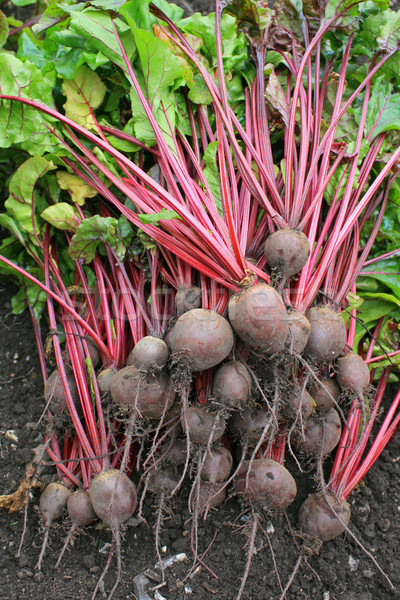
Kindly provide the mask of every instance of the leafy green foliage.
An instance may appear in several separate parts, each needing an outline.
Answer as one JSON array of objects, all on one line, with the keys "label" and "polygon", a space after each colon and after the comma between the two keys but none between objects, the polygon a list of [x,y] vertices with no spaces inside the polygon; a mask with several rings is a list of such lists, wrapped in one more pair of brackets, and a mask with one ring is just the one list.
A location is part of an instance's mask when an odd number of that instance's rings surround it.
[{"label": "leafy green foliage", "polygon": [[70,118],[77,123],[88,129],[97,129],[97,124],[93,115],[93,110],[99,107],[103,101],[106,93],[106,87],[97,74],[83,64],[77,71],[73,81],[64,80],[62,87],[63,93],[67,99],[64,108],[66,116]]},{"label": "leafy green foliage", "polygon": [[15,173],[12,178],[9,185],[9,196],[5,203],[6,210],[15,220],[23,231],[32,235],[40,232],[40,227],[32,204],[34,200],[34,192],[35,186],[39,178],[43,176],[46,172],[55,168],[53,164],[42,157],[31,157],[20,166]]},{"label": "leafy green foliage", "polygon": [[162,219],[169,220],[175,218],[180,218],[176,211],[164,209],[163,208],[160,212],[151,214],[139,214],[138,217],[141,223],[146,224],[155,224],[159,223]]},{"label": "leafy green foliage", "polygon": [[[0,147],[10,147],[20,143],[22,148],[37,156],[47,151],[51,151],[58,146],[58,142],[48,130],[47,118],[35,109],[17,102],[3,99],[0,106],[0,121],[4,124],[0,129]],[[7,96],[15,96],[37,100],[51,106],[52,102],[52,90],[55,82],[54,77],[48,73],[42,74],[41,70],[28,61],[22,62],[11,54],[3,53],[0,57],[0,94]]]},{"label": "leafy green foliage", "polygon": [[48,222],[59,230],[75,231],[80,222],[79,216],[73,206],[64,202],[60,202],[45,209],[41,214],[42,219]]},{"label": "leafy green foliage", "polygon": [[123,47],[129,61],[131,61],[136,49],[131,32],[130,27],[119,18],[113,19],[108,13],[99,11],[88,7],[80,12],[76,11],[71,12],[70,30],[85,38],[87,49],[92,52],[97,51],[117,65],[126,71],[125,61],[115,33],[115,29],[118,31]]},{"label": "leafy green foliage", "polygon": [[121,260],[124,258],[126,250],[125,242],[122,238],[122,232],[118,228],[118,220],[111,217],[102,217],[96,215],[86,219],[78,226],[69,246],[68,252],[71,258],[76,261],[90,263],[94,258],[99,244],[106,244],[113,249],[117,257]]},{"label": "leafy green foliage", "polygon": [[1,11],[0,12],[0,47],[4,46],[7,40],[9,32],[9,29],[8,20],[5,14]]},{"label": "leafy green foliage", "polygon": [[[145,97],[151,107],[157,121],[170,147],[174,150],[174,142],[172,138],[172,133],[175,128],[175,107],[173,91],[184,84],[181,63],[164,42],[155,37],[153,33],[144,30],[134,29],[134,38],[138,53],[142,72],[141,85]],[[154,131],[136,91],[132,88],[131,93],[132,118],[135,136],[150,146],[155,144],[156,138]]]},{"label": "leafy green foliage", "polygon": [[57,180],[60,188],[69,192],[71,197],[72,202],[82,206],[87,198],[92,198],[97,195],[97,191],[77,176],[66,171],[59,170],[56,174]]}]

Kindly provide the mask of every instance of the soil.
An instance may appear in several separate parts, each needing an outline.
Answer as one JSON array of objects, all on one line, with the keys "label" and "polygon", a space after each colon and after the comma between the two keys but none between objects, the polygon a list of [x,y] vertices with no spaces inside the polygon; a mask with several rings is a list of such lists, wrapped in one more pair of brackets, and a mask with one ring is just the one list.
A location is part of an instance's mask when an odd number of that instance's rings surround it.
[{"label": "soil", "polygon": [[[153,532],[158,507],[149,501],[145,507],[146,525],[132,518],[124,528],[122,581],[114,596],[114,600],[234,600],[246,565],[247,517],[236,498],[231,498],[199,526],[199,552],[206,552],[202,566],[186,577],[191,566],[190,539],[190,520],[185,497],[172,507],[172,517],[163,522],[162,543],[165,557],[187,555],[186,559],[165,569],[167,584],[156,592],[149,590],[159,582]],[[287,600],[387,600],[400,597],[399,547],[400,527],[400,434],[383,453],[379,460],[350,498],[352,514],[351,530],[374,557],[397,588],[393,593],[385,579],[365,553],[347,534],[323,545],[319,552],[304,560],[287,595]],[[27,514],[26,535],[19,558],[15,558],[25,524],[23,512],[10,514],[0,510],[0,600],[24,600],[40,598],[44,600],[90,599],[107,560],[111,533],[97,524],[87,527],[65,554],[61,567],[57,571],[53,568],[65,537],[67,526],[65,522],[52,527],[50,541],[41,572],[34,571],[44,533],[38,515],[39,486],[32,489]],[[6,279],[0,279],[0,477],[2,494],[12,493],[24,475],[26,465],[33,457],[33,450],[43,441],[43,427],[37,424],[44,408],[42,379],[29,314],[12,315],[10,299],[15,289]],[[310,487],[297,478],[299,495],[287,514],[265,517],[258,537],[243,600],[276,600],[290,578],[299,556],[300,540],[293,535],[299,506],[310,491]],[[114,560],[97,597],[106,598],[114,583],[116,567]],[[133,580],[145,571],[150,584],[139,591]],[[213,4],[212,0],[181,3],[206,11]],[[47,484],[54,475],[54,467],[44,467],[40,480]],[[387,403],[393,396],[393,388],[388,394]]]}]

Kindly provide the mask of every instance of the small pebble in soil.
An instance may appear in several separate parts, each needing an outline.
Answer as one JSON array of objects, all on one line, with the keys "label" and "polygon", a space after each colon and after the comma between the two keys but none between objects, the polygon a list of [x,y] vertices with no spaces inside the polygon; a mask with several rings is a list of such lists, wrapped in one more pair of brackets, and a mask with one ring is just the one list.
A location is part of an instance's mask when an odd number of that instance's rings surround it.
[{"label": "small pebble in soil", "polygon": [[350,555],[349,554],[349,559],[348,564],[349,562],[350,571],[356,571],[358,567],[359,563],[359,561],[360,560],[356,559]]},{"label": "small pebble in soil", "polygon": [[207,581],[204,581],[201,586],[209,592],[213,594],[217,594],[218,592],[218,590],[210,585]]},{"label": "small pebble in soil", "polygon": [[153,569],[147,569],[144,573],[145,576],[149,579],[157,583],[160,583],[162,579],[162,576],[160,571],[157,571]]},{"label": "small pebble in soil", "polygon": [[382,532],[386,532],[390,529],[391,525],[390,520],[385,518],[378,521],[377,520],[377,525],[380,531]]},{"label": "small pebble in soil", "polygon": [[373,570],[371,569],[367,569],[363,570],[363,576],[369,579],[371,579],[375,574]]},{"label": "small pebble in soil", "polygon": [[6,440],[11,442],[14,444],[18,444],[18,438],[15,431],[11,429],[10,429],[5,432],[4,436]]},{"label": "small pebble in soil", "polygon": [[89,569],[89,572],[94,574],[99,572],[100,568],[99,566],[94,566]]},{"label": "small pebble in soil", "polygon": [[22,555],[19,559],[18,563],[21,568],[26,567],[29,563],[29,562],[28,558],[24,555]]}]

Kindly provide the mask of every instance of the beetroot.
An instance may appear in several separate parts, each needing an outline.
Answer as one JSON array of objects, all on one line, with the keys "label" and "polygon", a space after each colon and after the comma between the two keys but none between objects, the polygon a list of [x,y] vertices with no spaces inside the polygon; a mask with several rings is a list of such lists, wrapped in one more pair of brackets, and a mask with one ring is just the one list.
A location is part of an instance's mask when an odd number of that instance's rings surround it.
[{"label": "beetroot", "polygon": [[[51,373],[45,384],[44,395],[46,403],[53,414],[59,414],[67,410],[67,406],[63,387],[61,377],[57,369]],[[75,406],[80,407],[80,402],[78,390],[74,375],[66,366],[66,377],[68,384]]]},{"label": "beetroot", "polygon": [[135,484],[122,472],[115,469],[111,469],[98,474],[91,482],[89,488],[89,495],[94,511],[104,524],[113,529],[117,530],[121,524],[129,518],[133,513],[136,507],[137,498]]},{"label": "beetroot", "polygon": [[370,382],[370,374],[368,366],[358,354],[350,353],[345,356],[338,359],[336,368],[337,374],[337,380],[341,388],[346,388],[351,390],[361,397],[368,387]]},{"label": "beetroot", "polygon": [[298,437],[295,442],[298,449],[305,452],[325,455],[329,454],[338,445],[341,435],[341,423],[339,415],[335,409],[332,408],[323,412],[317,412],[308,418],[304,427],[304,437]]},{"label": "beetroot", "polygon": [[214,398],[228,408],[239,409],[246,404],[249,398],[251,387],[251,377],[247,369],[241,362],[231,361],[220,366],[214,374],[211,393]]},{"label": "beetroot", "polygon": [[202,480],[198,481],[198,492],[193,495],[190,508],[191,512],[206,513],[212,508],[215,508],[224,502],[226,498],[226,489],[222,483],[217,484]]},{"label": "beetroot", "polygon": [[321,377],[320,384],[314,381],[310,388],[310,392],[315,403],[320,411],[335,407],[339,400],[341,391],[335,379],[331,377]]},{"label": "beetroot", "polygon": [[146,371],[155,367],[162,368],[167,364],[169,357],[169,353],[167,345],[162,339],[151,336],[146,336],[138,341],[127,357],[126,366],[135,366],[137,369]]},{"label": "beetroot", "polygon": [[163,340],[165,343],[170,354],[172,353],[172,329],[169,329],[165,335],[164,336]]},{"label": "beetroot", "polygon": [[288,347],[289,351],[298,354],[302,353],[308,341],[311,331],[311,326],[309,321],[301,312],[291,310],[287,315],[289,332],[286,341],[286,346]]},{"label": "beetroot", "polygon": [[253,447],[257,445],[266,427],[271,421],[271,417],[270,412],[262,408],[256,408],[252,409],[246,409],[243,411],[239,411],[233,414],[229,422],[229,429],[233,437],[243,444],[247,444],[249,447]]},{"label": "beetroot", "polygon": [[174,471],[170,469],[154,469],[150,476],[149,485],[149,489],[154,493],[158,495],[162,494],[167,496],[171,495],[178,486],[180,480],[180,476]]},{"label": "beetroot", "polygon": [[185,353],[187,357],[190,368],[195,372],[202,371],[217,365],[227,357],[233,348],[234,340],[233,332],[227,320],[215,312],[203,309],[195,309],[187,312],[178,319],[172,331],[172,353]]},{"label": "beetroot", "polygon": [[285,467],[271,459],[266,458],[253,460],[250,467],[250,461],[245,461],[240,468],[234,483],[235,490],[243,495],[249,503],[254,503],[260,501],[264,501],[269,509],[284,509],[292,503],[296,495],[297,491],[295,480]]},{"label": "beetroot", "polygon": [[65,551],[73,536],[77,529],[93,522],[97,517],[92,505],[88,492],[82,489],[78,489],[69,496],[67,502],[67,511],[72,524],[56,564],[54,568],[58,568]]},{"label": "beetroot", "polygon": [[74,527],[81,527],[87,525],[96,519],[96,515],[93,509],[89,494],[86,490],[78,489],[71,494],[68,498],[67,505],[67,511]]},{"label": "beetroot", "polygon": [[317,363],[332,362],[342,351],[346,343],[346,328],[342,317],[327,306],[319,306],[311,308],[306,315],[311,325],[311,331],[304,353],[312,357]]},{"label": "beetroot", "polygon": [[349,523],[351,514],[349,504],[344,500],[338,499],[334,494],[329,492],[327,495],[328,501],[320,494],[310,494],[301,507],[299,514],[299,525],[303,532],[310,537],[317,538],[325,542],[330,540],[338,536],[345,530]]},{"label": "beetroot", "polygon": [[184,465],[186,461],[187,451],[187,446],[185,440],[176,439],[168,448],[168,452],[165,459],[174,466],[177,467]]},{"label": "beetroot", "polygon": [[264,251],[265,257],[269,266],[286,277],[289,278],[298,273],[304,266],[307,262],[310,251],[310,246],[308,238],[299,229],[282,229],[274,232],[265,240]]},{"label": "beetroot", "polygon": [[258,284],[249,287],[237,295],[232,296],[229,302],[229,319],[238,336],[254,350],[267,354],[274,354],[284,349],[289,329],[286,309],[279,294],[270,286],[266,284]]},{"label": "beetroot", "polygon": [[44,557],[47,545],[50,528],[53,522],[63,516],[66,509],[68,499],[72,492],[59,482],[53,482],[46,486],[40,497],[39,504],[40,513],[44,518],[45,533],[40,554],[35,569],[40,570],[41,568],[41,564]]},{"label": "beetroot", "polygon": [[[117,561],[116,581],[107,599],[110,600],[119,583],[121,575],[121,556],[120,525],[132,516],[137,504],[137,495],[135,486],[123,471],[114,469],[110,469],[99,474],[91,482],[89,488],[89,495],[94,510],[97,515],[103,522],[107,526],[112,530],[113,540],[115,546]],[[114,544],[110,546],[110,555],[102,574],[98,581],[95,589],[93,593],[93,598],[95,597],[98,589],[110,565],[112,554],[114,550]]]},{"label": "beetroot", "polygon": [[179,288],[175,296],[175,302],[177,314],[179,316],[191,310],[196,309],[201,307],[201,289],[196,286],[192,286],[186,287]]},{"label": "beetroot", "polygon": [[305,420],[311,415],[313,408],[313,400],[310,394],[304,389],[300,387],[297,387],[290,391],[282,408],[282,414],[289,418],[298,418],[301,411],[301,417]]},{"label": "beetroot", "polygon": [[187,411],[186,420],[182,416],[181,421],[184,432],[189,434],[189,437],[192,442],[199,444],[207,444],[209,441],[214,442],[221,437],[225,430],[225,422],[220,413],[211,412],[205,405],[198,405],[196,406],[190,406]]},{"label": "beetroot", "polygon": [[68,499],[71,494],[71,490],[67,489],[64,485],[58,482],[48,484],[41,495],[39,502],[40,513],[41,513],[45,520],[45,527],[49,526],[55,520],[61,517],[65,512]]},{"label": "beetroot", "polygon": [[169,376],[161,372],[142,374],[137,370],[135,366],[129,366],[120,370],[115,376],[112,381],[110,390],[113,402],[119,406],[126,409],[129,408],[145,418],[160,418],[164,412],[164,410],[169,408],[173,404],[175,393],[172,388]]},{"label": "beetroot", "polygon": [[211,483],[221,483],[228,478],[232,468],[232,456],[228,449],[222,446],[214,447],[208,451],[205,459],[203,463],[200,475],[202,479]]},{"label": "beetroot", "polygon": [[111,368],[106,368],[97,375],[97,383],[99,388],[100,394],[104,396],[110,393],[111,385],[115,375],[116,375],[117,371]]}]

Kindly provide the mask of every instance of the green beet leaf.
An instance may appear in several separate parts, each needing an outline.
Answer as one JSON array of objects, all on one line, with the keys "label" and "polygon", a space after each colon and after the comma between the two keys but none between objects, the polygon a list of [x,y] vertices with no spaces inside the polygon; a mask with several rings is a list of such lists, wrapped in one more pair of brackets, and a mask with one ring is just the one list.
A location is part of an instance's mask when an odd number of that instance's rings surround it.
[{"label": "green beet leaf", "polygon": [[159,213],[145,214],[138,214],[138,217],[141,223],[146,224],[156,224],[163,220],[170,220],[174,218],[180,218],[177,212],[172,210],[162,209]]},{"label": "green beet leaf", "polygon": [[[163,41],[157,38],[153,33],[144,30],[134,29],[134,37],[138,52],[142,73],[138,78],[144,96],[150,106],[163,135],[171,149],[174,150],[174,143],[171,132],[175,130],[176,109],[173,91],[185,83],[182,74],[182,65],[180,61]],[[147,115],[144,107],[135,89],[131,89],[131,98],[132,118],[126,130],[145,143],[152,147],[156,142],[156,135]]]},{"label": "green beet leaf", "polygon": [[129,61],[131,61],[135,52],[135,46],[130,27],[118,18],[113,20],[108,13],[88,8],[81,12],[75,11],[71,12],[71,20],[70,29],[85,38],[88,51],[96,50],[101,53],[124,70],[128,77],[127,68],[117,38],[114,27],[116,28]]},{"label": "green beet leaf", "polygon": [[106,93],[107,89],[98,75],[86,66],[82,65],[77,71],[75,77],[72,81],[64,80],[62,87],[63,93],[67,99],[64,106],[66,116],[87,129],[98,129],[96,121],[93,114],[94,110],[100,106]]},{"label": "green beet leaf", "polygon": [[117,257],[121,260],[125,257],[126,247],[120,236],[118,229],[118,220],[111,217],[101,217],[97,215],[86,219],[80,224],[71,240],[68,251],[71,258],[76,261],[80,261],[88,263],[94,259],[97,247],[101,244],[109,245],[114,251]]},{"label": "green beet leaf", "polygon": [[40,227],[32,205],[34,197],[34,192],[37,180],[50,170],[56,167],[50,162],[41,157],[31,157],[24,162],[17,170],[11,178],[9,186],[9,196],[5,203],[7,211],[18,223],[19,227],[25,232],[29,234],[39,233]]},{"label": "green beet leaf", "polygon": [[9,29],[8,20],[5,14],[1,11],[0,12],[0,47],[2,47],[6,42],[8,38]]},{"label": "green beet leaf", "polygon": [[371,94],[368,103],[366,126],[371,134],[371,140],[384,132],[392,130],[400,130],[400,93],[392,93],[392,86],[384,75],[377,77],[371,89]]},{"label": "green beet leaf", "polygon": [[[397,301],[400,301],[400,284],[399,261],[394,258],[388,258],[380,261],[374,264],[369,265],[362,270],[362,274],[364,278],[368,277],[376,280],[388,287],[393,293]],[[367,292],[363,292],[363,297],[367,296]],[[384,292],[379,295],[383,296]]]},{"label": "green beet leaf", "polygon": [[48,222],[56,228],[61,230],[72,231],[74,232],[80,224],[80,220],[77,212],[72,205],[64,202],[60,202],[45,209],[41,214],[42,219]]},{"label": "green beet leaf", "polygon": [[210,143],[205,150],[204,157],[205,167],[203,171],[205,177],[213,195],[215,204],[221,216],[223,213],[223,209],[221,199],[221,195],[219,171],[217,160],[218,142],[216,141]]},{"label": "green beet leaf", "polygon": [[136,29],[134,32],[134,37],[137,48],[144,77],[148,100],[153,101],[155,96],[164,90],[171,89],[175,89],[183,84],[182,75],[182,67],[180,62],[177,57],[173,54],[166,44],[158,38],[153,33],[144,30]]},{"label": "green beet leaf", "polygon": [[61,189],[68,191],[70,193],[72,202],[82,206],[87,198],[92,198],[97,195],[97,191],[92,187],[83,181],[82,179],[75,175],[66,171],[57,171],[56,175],[58,183]]},{"label": "green beet leaf", "polygon": [[[58,141],[47,129],[49,118],[35,108],[26,105],[19,102],[3,99],[0,105],[0,147],[7,148],[17,144],[32,154],[39,156],[60,146]],[[54,82],[54,76],[50,73],[42,73],[36,66],[28,61],[23,62],[14,56],[6,53],[0,55],[0,99],[4,96],[22,97],[52,106],[53,102],[52,93]]]},{"label": "green beet leaf", "polygon": [[[45,292],[40,287],[27,279],[23,282],[21,282],[22,285],[18,292],[11,299],[12,312],[15,314],[21,314],[28,307],[28,302],[33,311],[34,314],[37,319],[41,316],[46,304],[47,296]],[[37,269],[35,273],[29,272],[39,279],[43,280],[38,269]]]}]

